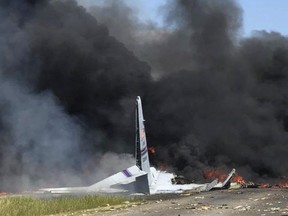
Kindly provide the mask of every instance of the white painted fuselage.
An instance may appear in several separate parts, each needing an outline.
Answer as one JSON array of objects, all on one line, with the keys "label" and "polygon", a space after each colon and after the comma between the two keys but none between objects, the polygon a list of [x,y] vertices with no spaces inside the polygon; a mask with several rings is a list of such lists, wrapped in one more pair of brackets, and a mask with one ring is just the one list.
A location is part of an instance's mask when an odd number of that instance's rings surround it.
[{"label": "white painted fuselage", "polygon": [[156,170],[155,168],[150,166],[149,156],[145,130],[143,112],[141,99],[138,95],[136,102],[136,164],[96,183],[86,187],[74,187],[52,188],[44,188],[39,190],[39,192],[57,194],[102,193],[118,193],[122,192],[131,193],[157,194],[162,193],[180,193],[193,190],[198,191],[207,191],[216,188],[222,188],[227,185],[235,173],[235,169],[232,170],[224,182],[219,182],[215,180],[210,183],[198,184],[177,184],[172,180],[176,177],[174,174],[163,171]]}]

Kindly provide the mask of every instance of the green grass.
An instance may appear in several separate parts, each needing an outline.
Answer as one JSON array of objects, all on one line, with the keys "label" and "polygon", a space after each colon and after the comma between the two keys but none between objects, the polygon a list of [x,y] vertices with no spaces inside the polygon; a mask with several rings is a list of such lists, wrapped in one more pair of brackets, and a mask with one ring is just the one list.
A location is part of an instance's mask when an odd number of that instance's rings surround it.
[{"label": "green grass", "polygon": [[16,197],[0,198],[0,215],[11,216],[32,216],[51,215],[56,214],[73,212],[82,210],[91,209],[97,208],[109,205],[111,206],[116,205],[122,204],[126,201],[135,202],[137,201],[134,199],[122,196],[94,196],[90,196],[76,197],[66,197],[58,198],[47,200],[37,198],[29,197]]}]

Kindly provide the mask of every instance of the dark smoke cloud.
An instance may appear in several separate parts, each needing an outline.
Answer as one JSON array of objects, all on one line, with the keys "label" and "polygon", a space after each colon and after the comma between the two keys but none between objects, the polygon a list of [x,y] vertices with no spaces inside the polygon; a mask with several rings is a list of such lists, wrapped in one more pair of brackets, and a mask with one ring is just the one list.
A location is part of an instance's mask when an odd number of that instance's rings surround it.
[{"label": "dark smoke cloud", "polygon": [[114,36],[122,42],[140,58],[148,62],[152,67],[152,71],[155,76],[162,72],[163,63],[162,65],[159,61],[162,55],[157,54],[157,49],[155,41],[159,41],[162,45],[162,41],[167,35],[166,29],[159,28],[155,22],[151,21],[147,23],[142,23],[138,18],[136,13],[134,9],[130,7],[123,1],[108,0],[104,2],[101,6],[92,6],[88,9],[91,14],[98,20],[98,22],[108,26],[110,34]]},{"label": "dark smoke cloud", "polygon": [[[259,178],[283,176],[287,171],[287,152],[286,148],[287,144],[287,117],[285,104],[287,63],[287,38],[275,33],[259,33],[252,38],[238,40],[241,23],[241,11],[233,1],[176,1],[168,15],[169,20],[176,21],[177,33],[183,31],[190,32],[189,41],[186,45],[191,53],[190,57],[194,64],[176,73],[166,76],[157,82],[154,91],[158,93],[149,96],[159,103],[157,109],[159,113],[151,113],[153,121],[150,126],[153,136],[163,152],[167,147],[167,153],[163,160],[169,159],[179,170],[192,178],[200,177],[197,173],[205,167],[217,167],[234,166],[247,176],[255,179]],[[162,126],[161,136],[152,132],[159,131]],[[277,156],[277,160],[272,159]]]},{"label": "dark smoke cloud", "polygon": [[[201,179],[203,169],[210,167],[218,167],[226,169],[235,167],[248,178],[260,180],[267,177],[276,178],[287,174],[287,149],[287,129],[286,84],[287,62],[287,38],[277,33],[257,32],[250,38],[241,38],[242,14],[241,8],[233,1],[218,0],[190,1],[181,0],[168,2],[162,10],[166,15],[165,28],[160,28],[155,24],[139,24],[134,11],[126,5],[113,2],[101,7],[90,9],[91,13],[101,22],[107,25],[112,34],[123,42],[141,58],[146,60],[152,67],[153,75],[157,74],[158,80],[153,83],[144,99],[147,132],[150,143],[156,146],[158,163],[167,163],[179,172],[193,179]],[[111,19],[108,12],[113,10],[113,14],[117,19]],[[138,35],[145,35],[145,41]]]},{"label": "dark smoke cloud", "polygon": [[[215,4],[207,1],[202,2],[194,1],[168,1],[167,5],[163,6],[159,12],[163,11],[166,15],[164,21],[164,27],[159,27],[156,22],[141,23],[137,17],[134,10],[122,2],[110,0],[101,6],[94,6],[89,9],[90,13],[94,15],[100,23],[107,25],[111,34],[121,41],[132,50],[133,50],[138,57],[148,62],[152,67],[153,75],[157,77],[169,73],[185,69],[193,69],[197,66],[210,64],[210,61],[219,62],[213,66],[220,65],[230,56],[231,48],[238,37],[241,24],[241,11],[232,1],[222,1]],[[220,49],[215,45],[222,46]]]},{"label": "dark smoke cloud", "polygon": [[[278,33],[257,32],[250,38],[240,38],[242,11],[233,0],[190,0],[168,1],[163,10],[166,18],[164,28],[154,23],[142,23],[138,20],[134,10],[120,1],[108,1],[104,6],[91,8],[88,12],[73,0],[49,1],[1,1],[0,46],[0,92],[1,190],[7,190],[28,188],[32,186],[67,185],[66,179],[88,173],[87,184],[105,176],[98,173],[110,174],[118,169],[115,164],[124,167],[134,159],[129,156],[112,154],[106,152],[134,153],[134,101],[137,94],[142,96],[149,145],[156,146],[155,165],[165,163],[175,171],[195,180],[201,180],[203,170],[210,167],[230,168],[234,167],[247,178],[258,180],[266,178],[277,178],[287,174],[287,132],[288,128],[287,97],[288,39]],[[83,183],[80,177],[73,180],[75,184]]]},{"label": "dark smoke cloud", "polygon": [[[0,79],[1,89],[1,168],[1,190],[15,190],[42,186],[75,184],[81,181],[77,178],[72,180],[71,176],[88,171],[98,173],[111,173],[118,165],[123,168],[124,161],[132,162],[130,157],[111,157],[111,163],[115,167],[101,171],[101,155],[107,151],[122,152],[133,152],[134,128],[132,119],[133,113],[134,99],[150,82],[150,69],[148,64],[138,60],[125,46],[112,37],[105,26],[98,24],[96,20],[74,1],[16,1],[2,2],[1,9],[1,46],[0,61],[1,75]],[[90,178],[85,177],[87,183],[92,183]],[[132,143],[128,147],[126,142]]]}]

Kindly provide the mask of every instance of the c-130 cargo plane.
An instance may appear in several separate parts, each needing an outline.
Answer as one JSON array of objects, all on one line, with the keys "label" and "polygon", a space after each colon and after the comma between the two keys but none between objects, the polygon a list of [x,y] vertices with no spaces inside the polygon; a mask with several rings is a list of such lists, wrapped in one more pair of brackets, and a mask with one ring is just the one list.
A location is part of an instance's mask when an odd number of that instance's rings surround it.
[{"label": "c-130 cargo plane", "polygon": [[216,179],[210,183],[198,184],[193,183],[187,184],[177,184],[174,180],[176,176],[174,174],[158,170],[155,168],[150,166],[149,155],[145,131],[142,104],[139,95],[136,100],[136,157],[136,164],[121,171],[90,186],[82,187],[45,188],[40,189],[39,192],[55,194],[102,193],[125,193],[134,194],[132,193],[149,194],[174,193],[182,193],[188,191],[208,191],[212,189],[219,189],[227,187],[227,186],[235,173],[235,168],[231,171],[225,181],[220,182]]}]

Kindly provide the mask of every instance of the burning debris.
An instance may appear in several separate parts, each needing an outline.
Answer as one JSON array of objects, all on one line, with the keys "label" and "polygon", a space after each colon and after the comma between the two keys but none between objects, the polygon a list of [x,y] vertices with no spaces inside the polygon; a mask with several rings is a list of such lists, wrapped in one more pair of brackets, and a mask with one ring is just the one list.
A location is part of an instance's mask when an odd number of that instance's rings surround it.
[{"label": "burning debris", "polygon": [[[163,8],[165,23],[162,28],[152,24],[148,26],[137,20],[133,10],[121,1],[109,1],[105,6],[87,10],[72,0],[35,1],[27,0],[6,0],[0,2],[0,44],[2,48],[0,52],[0,189],[5,191],[24,190],[45,185],[66,185],[69,178],[74,185],[84,184],[82,179],[73,179],[76,173],[90,172],[84,183],[88,185],[97,174],[102,173],[101,167],[94,167],[101,162],[102,154],[111,151],[117,154],[128,152],[132,154],[131,144],[134,140],[133,127],[133,102],[136,95],[143,95],[145,115],[147,119],[148,139],[157,150],[155,164],[170,167],[178,174],[197,181],[204,180],[202,171],[214,167],[234,167],[248,179],[258,182],[271,182],[288,173],[287,157],[288,153],[288,109],[287,96],[288,38],[276,32],[257,31],[251,38],[241,38],[242,10],[234,0],[191,0],[167,1],[167,5]],[[279,182],[280,187],[287,187],[287,180]],[[241,185],[250,185],[241,179],[236,180]],[[110,9],[118,13],[104,13]],[[116,14],[124,19],[115,19]],[[59,175],[65,169],[67,173]]]},{"label": "burning debris", "polygon": [[278,185],[279,187],[283,188],[287,188],[288,190],[288,177],[283,177],[283,178]]},{"label": "burning debris", "polygon": [[214,168],[215,169],[210,169],[203,172],[203,176],[205,179],[209,179],[209,180],[217,178],[219,181],[223,182],[227,177],[228,176],[226,172],[222,170]]},{"label": "burning debris", "polygon": [[75,187],[47,188],[40,189],[35,193],[52,194],[78,194],[113,193],[142,194],[142,195],[146,194],[151,195],[151,194],[184,193],[188,191],[195,191],[199,192],[204,191],[209,191],[212,189],[220,189],[227,188],[235,172],[235,168],[221,181],[218,179],[213,179],[213,181],[209,183],[204,183],[198,184],[189,182],[185,182],[185,179],[172,173],[166,171],[158,170],[154,167],[150,167],[149,152],[149,148],[147,144],[142,105],[141,98],[138,96],[136,100],[135,138],[136,136],[135,145],[135,164],[117,173],[89,186]]},{"label": "burning debris", "polygon": [[156,150],[155,151],[155,147],[151,146],[153,147],[149,147],[148,150],[150,154],[155,154]]},{"label": "burning debris", "polygon": [[[283,177],[283,179],[279,180],[278,183],[273,184],[265,183],[255,183],[251,181],[248,181],[244,180],[244,178],[236,172],[235,173],[231,179],[230,184],[228,188],[231,189],[250,188],[288,188],[288,184],[287,177]],[[203,172],[203,177],[208,180],[215,179],[215,178],[222,182],[227,178],[228,174],[223,170],[215,168],[211,169],[210,169]]]}]

